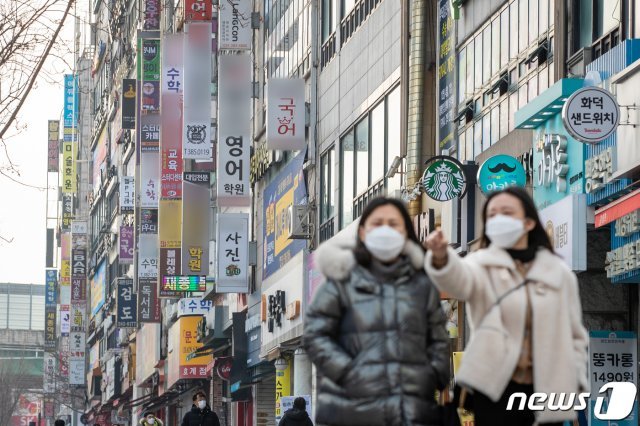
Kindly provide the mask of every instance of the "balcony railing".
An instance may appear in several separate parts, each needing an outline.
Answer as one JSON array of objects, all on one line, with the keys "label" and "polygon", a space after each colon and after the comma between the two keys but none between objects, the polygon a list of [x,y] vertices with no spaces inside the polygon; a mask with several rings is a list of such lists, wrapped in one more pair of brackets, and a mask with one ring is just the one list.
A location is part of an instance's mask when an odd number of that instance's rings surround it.
[{"label": "balcony railing", "polygon": [[334,218],[329,219],[320,225],[319,234],[320,243],[326,241],[334,236],[335,228],[335,216]]},{"label": "balcony railing", "polygon": [[369,187],[369,189],[360,195],[354,200],[353,209],[353,218],[354,220],[361,216],[362,213],[369,202],[373,199],[384,195],[384,179],[381,180]]},{"label": "balcony railing", "polygon": [[383,0],[360,0],[353,8],[351,12],[342,20],[340,29],[341,33],[340,41],[341,47],[350,39],[353,34],[362,24],[382,1]]},{"label": "balcony railing", "polygon": [[335,57],[337,49],[336,40],[336,36],[335,32],[330,35],[328,40],[322,45],[321,58],[321,68],[323,68]]}]

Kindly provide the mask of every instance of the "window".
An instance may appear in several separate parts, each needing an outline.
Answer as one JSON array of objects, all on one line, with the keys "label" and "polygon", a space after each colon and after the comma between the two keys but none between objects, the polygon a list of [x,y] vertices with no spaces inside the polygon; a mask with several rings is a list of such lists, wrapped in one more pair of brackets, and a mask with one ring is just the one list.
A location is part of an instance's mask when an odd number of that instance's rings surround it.
[{"label": "window", "polygon": [[355,195],[358,195],[366,190],[369,184],[369,123],[368,116],[359,122],[356,127],[355,134],[356,168],[356,182]]},{"label": "window", "polygon": [[515,112],[519,109],[518,106],[518,93],[516,92],[512,93],[509,97],[509,131],[513,131],[515,128]]},{"label": "window", "polygon": [[534,74],[528,83],[528,99],[532,100],[536,98],[538,95],[538,78],[537,74]]},{"label": "window", "polygon": [[538,75],[539,77],[539,93],[543,93],[546,89],[547,90],[549,86],[548,81],[548,72],[546,68],[543,68]]},{"label": "window", "polygon": [[509,121],[509,109],[508,100],[506,99],[500,103],[500,113],[499,134],[500,132],[499,138],[503,138],[507,135],[509,131],[508,127]]},{"label": "window", "polygon": [[500,20],[501,19],[497,18],[493,20],[491,27],[492,42],[491,45],[492,46],[491,53],[491,76],[495,75],[499,72],[501,64],[500,59],[501,58],[500,53],[501,46],[500,35]]},{"label": "window", "polygon": [[519,51],[524,51],[527,47],[529,43],[529,39],[528,35],[529,29],[529,21],[528,0],[519,0]]},{"label": "window", "polygon": [[594,28],[593,41],[597,40],[611,31],[620,25],[621,0],[593,0],[594,6]]},{"label": "window", "polygon": [[341,227],[344,227],[350,224],[353,220],[352,216],[353,212],[354,184],[355,177],[354,162],[354,140],[353,131],[344,136],[341,142],[341,170],[342,210]]},{"label": "window", "polygon": [[466,87],[467,77],[466,68],[467,64],[466,57],[466,48],[463,48],[458,55],[458,104],[460,104],[464,101],[466,93]]},{"label": "window", "polygon": [[539,32],[542,36],[549,28],[549,0],[539,0]]},{"label": "window", "polygon": [[342,0],[342,13],[341,18],[344,19],[351,11],[355,5],[356,1],[357,0]]},{"label": "window", "polygon": [[384,178],[385,171],[385,102],[383,101],[378,104],[371,113],[371,183],[374,183]]},{"label": "window", "polygon": [[483,116],[482,121],[482,151],[483,151],[489,148],[491,143],[491,129],[490,114],[488,113]]},{"label": "window", "polygon": [[467,45],[466,52],[466,89],[465,98],[473,96],[474,90],[475,90],[474,85],[475,81],[474,80],[474,42],[473,40]]},{"label": "window", "polygon": [[[400,88],[398,87],[388,96],[387,103],[387,133],[386,137],[387,141],[387,162],[384,174],[390,167],[396,157],[400,157],[401,153],[401,146],[400,103]],[[401,174],[396,172],[395,176],[387,180],[387,188],[388,192],[392,192],[401,188]]]},{"label": "window", "polygon": [[528,21],[529,25],[529,43],[532,44],[536,42],[539,34],[539,24],[538,20],[539,20],[538,0],[529,0],[529,17]]},{"label": "window", "polygon": [[500,20],[500,29],[501,33],[500,42],[500,68],[501,68],[507,65],[509,60],[509,42],[510,38],[509,31],[509,9],[504,9],[506,10],[502,12]]},{"label": "window", "polygon": [[475,158],[474,155],[474,151],[473,126],[469,126],[467,130],[466,131],[466,148],[467,152],[466,153],[466,157],[468,160],[472,160]]},{"label": "window", "polygon": [[482,122],[483,121],[479,120],[478,121],[474,123],[474,139],[473,137],[474,143],[473,142],[474,147],[474,155],[478,155],[479,154],[483,151],[482,146]]},{"label": "window", "polygon": [[321,201],[320,216],[321,224],[332,218],[335,212],[335,148],[331,147],[326,153],[321,156],[321,178],[320,197]]},{"label": "window", "polygon": [[459,134],[458,141],[457,159],[463,164],[466,160],[466,134],[463,132]]},{"label": "window", "polygon": [[519,97],[518,108],[522,108],[523,107],[527,104],[528,100],[528,87],[527,83],[525,83],[520,86],[519,91]]},{"label": "window", "polygon": [[498,142],[500,136],[499,132],[500,114],[500,109],[498,105],[491,110],[491,122],[490,127],[491,125],[491,146]]},{"label": "window", "polygon": [[517,57],[519,49],[518,38],[518,24],[519,20],[518,15],[518,6],[517,1],[510,4],[509,11],[510,17],[509,48],[509,60],[513,59]]},{"label": "window", "polygon": [[483,69],[482,66],[483,42],[482,35],[478,35],[475,39],[475,62],[474,73],[475,89],[479,89],[483,85],[482,74]]},{"label": "window", "polygon": [[492,59],[491,50],[491,26],[487,26],[483,32],[483,74],[482,85],[488,82],[490,78],[491,74],[491,57]]}]

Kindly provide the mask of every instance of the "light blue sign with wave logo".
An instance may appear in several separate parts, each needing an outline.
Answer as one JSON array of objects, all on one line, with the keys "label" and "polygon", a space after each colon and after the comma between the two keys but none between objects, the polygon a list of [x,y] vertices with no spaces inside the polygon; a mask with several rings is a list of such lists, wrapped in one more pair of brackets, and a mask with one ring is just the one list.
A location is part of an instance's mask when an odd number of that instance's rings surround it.
[{"label": "light blue sign with wave logo", "polygon": [[478,184],[482,192],[486,194],[496,191],[502,190],[508,187],[515,186],[526,187],[526,173],[520,161],[513,157],[508,155],[498,155],[490,158],[485,161],[480,168],[478,174]]}]

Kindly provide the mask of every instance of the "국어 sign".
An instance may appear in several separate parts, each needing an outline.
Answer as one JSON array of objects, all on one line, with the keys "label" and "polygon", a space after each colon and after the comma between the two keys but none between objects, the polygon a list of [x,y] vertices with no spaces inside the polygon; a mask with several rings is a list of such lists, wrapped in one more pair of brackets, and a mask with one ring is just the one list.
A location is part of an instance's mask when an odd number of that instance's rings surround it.
[{"label": "\uad6d\uc5b4 sign", "polygon": [[487,194],[497,190],[502,190],[511,186],[515,186],[526,187],[526,175],[523,165],[515,158],[508,155],[498,155],[489,158],[483,163],[478,172],[478,185],[483,193]]},{"label": "\uad6d\uc5b4 sign", "polygon": [[562,119],[565,127],[570,134],[579,141],[586,143],[593,144],[600,142],[610,136],[616,129],[619,123],[619,118],[620,112],[618,103],[611,93],[606,90],[596,87],[585,87],[574,93],[566,102],[562,111]]},{"label": "\uad6d\uc5b4 sign", "polygon": [[431,198],[437,201],[448,201],[457,198],[463,197],[466,192],[466,184],[467,180],[461,163],[453,157],[445,156],[436,156],[426,162],[427,167],[424,172],[422,178],[422,184],[427,195]]}]

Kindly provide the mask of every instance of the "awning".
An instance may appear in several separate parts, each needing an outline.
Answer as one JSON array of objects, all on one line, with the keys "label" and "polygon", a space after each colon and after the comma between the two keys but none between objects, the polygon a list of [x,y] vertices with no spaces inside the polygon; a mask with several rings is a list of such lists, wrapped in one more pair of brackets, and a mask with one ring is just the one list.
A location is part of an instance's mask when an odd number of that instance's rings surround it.
[{"label": "awning", "polygon": [[595,226],[596,228],[604,226],[640,208],[640,188],[639,190],[634,191],[599,209],[595,213]]}]

